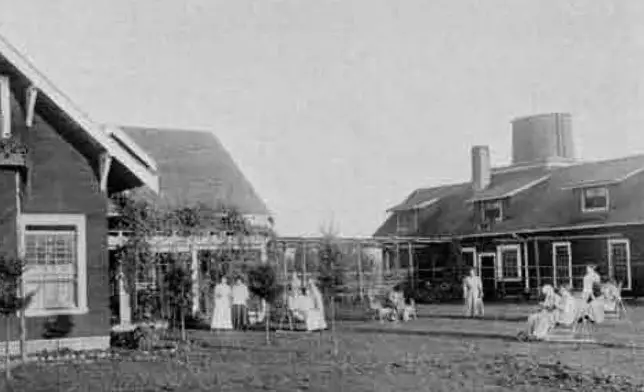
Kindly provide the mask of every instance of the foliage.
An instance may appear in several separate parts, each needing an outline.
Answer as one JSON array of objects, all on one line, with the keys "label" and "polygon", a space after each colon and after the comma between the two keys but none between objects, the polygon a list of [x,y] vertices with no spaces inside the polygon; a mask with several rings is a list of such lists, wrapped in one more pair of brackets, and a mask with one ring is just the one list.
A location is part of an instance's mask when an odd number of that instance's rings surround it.
[{"label": "foliage", "polygon": [[249,269],[247,274],[249,291],[253,294],[266,301],[270,304],[273,304],[279,298],[283,291],[283,289],[278,280],[278,276],[274,266],[267,264],[258,264]]},{"label": "foliage", "polygon": [[0,314],[6,317],[15,315],[20,311],[28,307],[36,293],[30,293],[24,297],[20,297],[20,287],[22,274],[25,270],[25,264],[21,259],[4,255],[0,255]]},{"label": "foliage", "polygon": [[111,332],[110,339],[110,346],[114,348],[120,348],[132,350],[144,350],[148,351],[154,348],[160,339],[158,331],[152,328],[144,326],[141,326],[129,331],[125,331]]},{"label": "foliage", "polygon": [[185,316],[185,312],[191,310],[192,300],[192,281],[190,272],[188,268],[175,258],[165,274],[163,279],[164,289],[168,299],[168,306],[170,307],[174,321],[179,321],[179,318]]},{"label": "foliage", "polygon": [[319,260],[318,271],[319,273],[318,282],[320,289],[326,297],[333,296],[342,291],[346,280],[346,269],[343,261],[344,255],[335,235],[331,231],[327,231],[323,236],[323,240],[320,244],[319,251]]},{"label": "foliage", "polygon": [[59,315],[48,318],[44,326],[44,330],[43,337],[46,339],[55,339],[67,337],[70,334],[74,327],[74,322],[72,316],[68,315]]}]

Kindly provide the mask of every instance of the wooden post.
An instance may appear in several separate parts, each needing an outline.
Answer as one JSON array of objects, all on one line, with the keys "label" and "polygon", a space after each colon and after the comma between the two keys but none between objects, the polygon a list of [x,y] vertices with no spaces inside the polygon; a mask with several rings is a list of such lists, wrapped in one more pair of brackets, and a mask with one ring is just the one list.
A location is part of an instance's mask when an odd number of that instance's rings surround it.
[{"label": "wooden post", "polygon": [[306,262],[307,264],[307,244],[305,240],[302,244],[302,275],[301,284],[304,286],[306,284],[307,278],[307,267]]},{"label": "wooden post", "polygon": [[528,241],[526,240],[527,241],[523,241],[523,256],[524,268],[525,282],[525,286],[526,292],[529,292],[530,288],[529,279],[529,266],[528,268],[529,263],[528,248]]},{"label": "wooden post", "polygon": [[[17,255],[21,262],[24,262],[24,249],[22,243],[21,216],[22,207],[21,198],[21,178],[20,171],[16,169],[15,176],[16,206],[16,219],[17,241]],[[19,333],[20,335],[19,344],[21,359],[23,362],[27,362],[26,341],[26,337],[27,333],[26,328],[26,318],[25,311],[24,309],[18,312],[19,320]],[[18,293],[21,298],[25,298],[26,296],[25,284],[23,276],[21,276]],[[9,344],[8,339],[6,344]]]},{"label": "wooden post", "polygon": [[412,242],[408,242],[408,252],[409,264],[408,269],[410,277],[410,281],[413,289],[417,288],[416,287],[415,284],[414,267],[413,246]]},{"label": "wooden post", "polygon": [[535,239],[533,243],[534,243],[535,257],[535,265],[536,269],[537,287],[541,287],[541,281],[540,262],[539,249],[538,244],[538,240]]},{"label": "wooden post", "polygon": [[358,278],[359,298],[363,300],[364,294],[364,283],[363,278],[362,257],[362,243],[358,241],[358,245],[357,249],[358,251],[357,264]]},{"label": "wooden post", "polygon": [[193,315],[197,314],[200,310],[199,302],[200,304],[199,271],[199,267],[198,252],[197,248],[194,243],[190,245],[191,257],[191,270],[192,292],[192,296],[193,300],[192,307],[192,311]]}]

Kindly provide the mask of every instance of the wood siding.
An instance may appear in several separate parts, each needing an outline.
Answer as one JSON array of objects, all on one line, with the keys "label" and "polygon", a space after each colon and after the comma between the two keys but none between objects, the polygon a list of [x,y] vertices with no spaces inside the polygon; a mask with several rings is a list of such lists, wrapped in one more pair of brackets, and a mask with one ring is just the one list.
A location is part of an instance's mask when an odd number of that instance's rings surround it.
[{"label": "wood siding", "polygon": [[[107,221],[106,217],[107,199],[99,190],[96,162],[89,160],[57,132],[39,115],[35,116],[33,126],[28,130],[25,125],[23,111],[15,99],[12,103],[12,131],[28,146],[30,166],[28,178],[28,185],[23,197],[23,213],[64,214],[69,213],[86,215],[87,267],[88,303],[89,310],[88,314],[70,316],[73,326],[70,333],[64,337],[76,337],[105,336],[109,334],[110,323],[108,262],[107,257]],[[15,249],[15,211],[11,212],[15,202],[4,202],[15,198],[13,185],[15,180],[0,169],[0,201],[3,213],[0,225],[4,248]],[[42,339],[45,332],[45,324],[52,318],[38,317],[29,317],[27,321],[28,339]],[[17,320],[12,327],[12,339],[18,339]],[[0,326],[0,335],[5,337],[5,326],[3,322]],[[69,129],[62,132],[70,139]]]}]

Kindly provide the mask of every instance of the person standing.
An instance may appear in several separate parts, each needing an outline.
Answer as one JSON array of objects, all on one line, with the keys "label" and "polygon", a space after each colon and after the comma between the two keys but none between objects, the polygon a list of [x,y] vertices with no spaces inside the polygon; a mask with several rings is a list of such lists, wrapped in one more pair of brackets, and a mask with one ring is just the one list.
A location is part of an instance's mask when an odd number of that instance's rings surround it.
[{"label": "person standing", "polygon": [[249,290],[247,286],[239,276],[235,281],[235,283],[232,289],[232,306],[233,324],[233,328],[237,330],[246,330],[248,323],[248,316],[247,305],[250,295]]},{"label": "person standing", "polygon": [[211,323],[211,329],[224,330],[229,330],[233,329],[231,313],[231,288],[228,284],[227,278],[223,277],[220,282],[215,286],[214,293],[214,308]]},{"label": "person standing", "polygon": [[484,312],[483,309],[483,293],[482,282],[480,278],[476,273],[475,269],[471,268],[469,271],[469,275],[464,279],[463,287],[464,291],[465,309],[466,317],[482,317]]},{"label": "person standing", "polygon": [[582,299],[585,303],[589,303],[595,299],[594,292],[595,285],[599,285],[601,283],[601,279],[599,275],[595,270],[595,265],[587,265],[586,269],[586,273],[583,279],[582,295]]}]

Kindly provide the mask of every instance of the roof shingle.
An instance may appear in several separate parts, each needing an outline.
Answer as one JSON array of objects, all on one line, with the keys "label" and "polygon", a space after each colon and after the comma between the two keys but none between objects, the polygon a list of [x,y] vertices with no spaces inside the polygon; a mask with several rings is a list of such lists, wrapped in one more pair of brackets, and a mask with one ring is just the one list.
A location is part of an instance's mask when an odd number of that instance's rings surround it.
[{"label": "roof shingle", "polygon": [[243,214],[270,215],[268,208],[218,139],[213,133],[205,131],[192,131],[135,127],[122,127],[128,136],[150,153],[157,162],[160,174],[160,193],[156,199],[160,204],[172,207],[193,206],[199,204],[215,209],[224,206],[237,208]]}]

